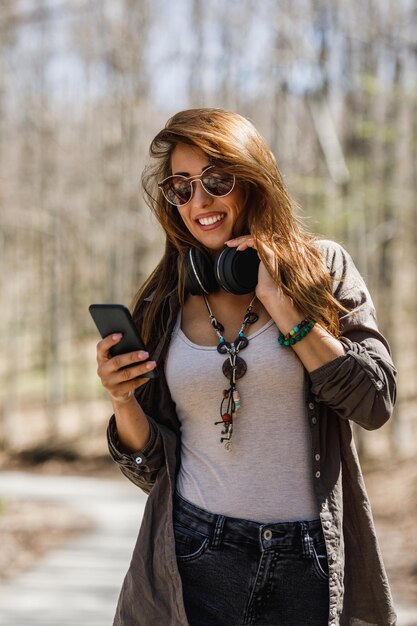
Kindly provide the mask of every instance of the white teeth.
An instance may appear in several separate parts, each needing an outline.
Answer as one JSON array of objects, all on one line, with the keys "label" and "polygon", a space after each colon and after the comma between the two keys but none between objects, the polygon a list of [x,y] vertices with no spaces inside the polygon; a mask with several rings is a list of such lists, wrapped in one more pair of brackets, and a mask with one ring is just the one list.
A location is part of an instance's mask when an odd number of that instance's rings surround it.
[{"label": "white teeth", "polygon": [[224,216],[219,214],[220,215],[204,218],[202,218],[198,219],[198,222],[203,225],[211,225],[223,219]]}]

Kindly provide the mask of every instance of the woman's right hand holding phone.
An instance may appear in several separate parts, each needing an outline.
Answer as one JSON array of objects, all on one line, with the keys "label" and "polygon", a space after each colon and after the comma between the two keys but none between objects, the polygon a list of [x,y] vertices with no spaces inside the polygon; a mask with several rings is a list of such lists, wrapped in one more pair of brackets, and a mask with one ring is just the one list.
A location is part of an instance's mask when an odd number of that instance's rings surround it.
[{"label": "woman's right hand holding phone", "polygon": [[121,340],[122,334],[116,333],[101,340],[97,345],[97,359],[98,367],[97,372],[105,389],[106,389],[112,400],[121,403],[129,401],[133,397],[135,389],[145,384],[150,379],[138,377],[152,370],[156,367],[156,361],[145,360],[149,358],[149,354],[145,351],[133,352],[112,357],[109,350]]}]

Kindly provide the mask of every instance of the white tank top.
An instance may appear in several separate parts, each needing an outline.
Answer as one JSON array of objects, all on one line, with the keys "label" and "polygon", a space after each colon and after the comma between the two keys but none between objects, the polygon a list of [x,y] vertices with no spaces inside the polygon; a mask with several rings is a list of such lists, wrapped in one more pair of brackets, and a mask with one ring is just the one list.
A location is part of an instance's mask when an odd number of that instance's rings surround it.
[{"label": "white tank top", "polygon": [[313,488],[313,471],[311,442],[304,395],[304,371],[301,362],[291,349],[278,345],[278,330],[272,319],[249,337],[249,345],[239,354],[247,362],[247,373],[236,383],[241,399],[241,409],[234,415],[233,445],[230,452],[220,442],[222,426],[213,424],[220,419],[220,407],[223,389],[228,388],[228,381],[222,372],[222,365],[227,356],[219,354],[215,346],[200,346],[190,341],[180,328],[181,319],[180,314],[173,332],[165,367],[166,377],[181,425],[182,440],[180,468],[177,481],[177,489],[182,496],[198,506],[211,512],[265,523],[308,520],[318,517],[319,511]]}]

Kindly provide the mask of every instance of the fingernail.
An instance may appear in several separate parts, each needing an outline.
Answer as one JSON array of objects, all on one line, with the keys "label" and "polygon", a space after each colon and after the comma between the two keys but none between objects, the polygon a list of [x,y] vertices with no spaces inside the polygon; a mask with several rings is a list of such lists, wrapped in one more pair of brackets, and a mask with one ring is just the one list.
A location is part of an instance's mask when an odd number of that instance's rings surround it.
[{"label": "fingernail", "polygon": [[156,364],[156,362],[154,361],[148,361],[145,366],[146,366],[146,370],[147,368],[148,370],[153,368]]},{"label": "fingernail", "polygon": [[144,359],[148,357],[149,357],[149,353],[145,351],[139,351],[137,355],[139,359]]},{"label": "fingernail", "polygon": [[121,338],[122,336],[122,334],[118,333],[117,334],[113,334],[112,337],[113,340],[116,340]]}]

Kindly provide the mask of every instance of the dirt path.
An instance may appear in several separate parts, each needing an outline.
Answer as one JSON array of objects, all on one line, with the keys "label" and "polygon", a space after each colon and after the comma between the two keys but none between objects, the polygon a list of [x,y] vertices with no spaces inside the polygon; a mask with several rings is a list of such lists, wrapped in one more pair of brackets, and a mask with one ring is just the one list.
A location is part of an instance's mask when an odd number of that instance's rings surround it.
[{"label": "dirt path", "polygon": [[[393,594],[396,600],[406,605],[413,606],[417,613],[417,534],[415,530],[417,511],[417,462],[411,458],[397,461],[390,459],[383,461],[373,462],[371,466],[365,466],[365,481],[370,498],[378,537]],[[413,624],[417,626],[417,615]]]},{"label": "dirt path", "polygon": [[64,476],[52,476],[3,471],[0,475],[0,493],[1,497],[28,498],[41,502],[59,502],[78,510],[84,519],[91,519],[92,529],[70,541],[66,545],[51,551],[28,571],[0,585],[0,626],[111,626],[119,591],[129,563],[135,539],[144,508],[145,498],[134,486],[125,481],[110,480]]}]

